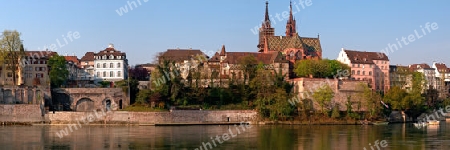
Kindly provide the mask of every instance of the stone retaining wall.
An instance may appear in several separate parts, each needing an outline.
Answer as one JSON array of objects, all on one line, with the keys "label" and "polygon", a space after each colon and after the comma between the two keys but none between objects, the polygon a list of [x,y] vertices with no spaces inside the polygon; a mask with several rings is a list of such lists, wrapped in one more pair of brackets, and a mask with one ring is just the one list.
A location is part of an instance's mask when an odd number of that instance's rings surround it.
[{"label": "stone retaining wall", "polygon": [[21,104],[17,104],[15,105],[0,105],[0,122],[6,122],[27,123],[31,123],[40,122],[44,121],[44,117],[43,117],[41,112],[40,105]]},{"label": "stone retaining wall", "polygon": [[[66,123],[76,123],[80,122],[81,124],[85,122],[102,123],[108,123],[112,124],[119,123],[146,124],[169,123],[214,123],[250,121],[257,121],[258,115],[256,111],[250,110],[236,110],[216,111],[194,110],[174,110],[170,112],[138,112],[116,111],[112,111],[106,112],[102,111],[82,112],[58,112],[52,113],[51,111],[48,115],[48,121],[53,124]],[[91,120],[84,119],[86,118]]]}]

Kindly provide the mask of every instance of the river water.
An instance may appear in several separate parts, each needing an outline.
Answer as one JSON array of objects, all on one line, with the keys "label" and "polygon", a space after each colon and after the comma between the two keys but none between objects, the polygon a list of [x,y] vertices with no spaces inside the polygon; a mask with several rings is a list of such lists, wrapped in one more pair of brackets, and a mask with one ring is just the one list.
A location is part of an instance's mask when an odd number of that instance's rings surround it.
[{"label": "river water", "polygon": [[[118,126],[88,125],[72,126],[72,131],[65,125],[13,126],[0,126],[0,149],[21,149],[32,150],[55,149],[69,150],[88,149],[102,150],[125,149],[183,150],[244,150],[248,149],[263,150],[362,150],[375,150],[380,149],[403,150],[439,149],[450,150],[450,123],[441,122],[440,126],[431,126],[420,129],[415,128],[412,124],[399,124],[372,126],[350,125],[267,125],[235,126],[231,125],[201,126]],[[57,135],[66,129],[68,134]]]}]

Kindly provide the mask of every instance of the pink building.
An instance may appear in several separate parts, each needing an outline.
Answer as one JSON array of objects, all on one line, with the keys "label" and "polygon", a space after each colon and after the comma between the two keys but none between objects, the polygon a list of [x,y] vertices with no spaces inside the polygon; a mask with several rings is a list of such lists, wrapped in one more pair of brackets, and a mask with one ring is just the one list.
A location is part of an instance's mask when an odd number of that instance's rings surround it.
[{"label": "pink building", "polygon": [[350,66],[351,68],[351,78],[355,80],[360,80],[367,81],[369,85],[373,90],[385,92],[390,88],[389,69],[389,61],[388,57],[384,53],[378,52],[369,52],[363,51],[345,50],[343,47],[337,59],[339,61]]}]

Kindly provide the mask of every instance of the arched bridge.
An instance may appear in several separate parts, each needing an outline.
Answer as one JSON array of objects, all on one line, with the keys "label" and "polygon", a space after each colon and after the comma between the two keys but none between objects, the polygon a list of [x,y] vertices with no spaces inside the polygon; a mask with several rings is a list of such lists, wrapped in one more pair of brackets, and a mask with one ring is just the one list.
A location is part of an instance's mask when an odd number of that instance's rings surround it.
[{"label": "arched bridge", "polygon": [[105,110],[117,110],[122,109],[129,105],[129,100],[126,94],[122,90],[121,88],[62,88],[58,89],[53,89],[54,94],[53,99],[54,97],[53,103],[56,105],[65,108],[60,108],[57,110],[65,110],[82,111]]}]

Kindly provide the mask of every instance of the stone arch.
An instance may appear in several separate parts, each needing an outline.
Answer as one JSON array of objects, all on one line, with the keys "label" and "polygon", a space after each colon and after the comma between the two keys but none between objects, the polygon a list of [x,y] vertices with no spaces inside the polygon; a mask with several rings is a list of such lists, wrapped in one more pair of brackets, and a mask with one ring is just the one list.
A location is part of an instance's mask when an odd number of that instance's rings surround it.
[{"label": "stone arch", "polygon": [[34,93],[32,89],[26,89],[28,90],[27,94],[27,98],[28,104],[35,104],[35,102],[33,102]]},{"label": "stone arch", "polygon": [[112,108],[113,104],[113,101],[109,98],[105,98],[102,102],[102,106],[103,108],[101,109],[106,109],[104,110],[108,111],[112,110],[113,106]]},{"label": "stone arch", "polygon": [[94,101],[89,98],[82,98],[76,102],[76,111],[93,111],[95,109],[94,106]]},{"label": "stone arch", "polygon": [[122,105],[123,102],[121,98],[119,101],[119,109],[123,109],[123,103]]},{"label": "stone arch", "polygon": [[7,104],[12,104],[13,102],[13,95],[12,90],[8,89],[6,89],[3,91],[3,95],[4,103]]},{"label": "stone arch", "polygon": [[34,95],[36,100],[36,104],[42,104],[42,100],[41,99],[43,95],[42,94],[41,90],[35,90],[35,94]]}]

